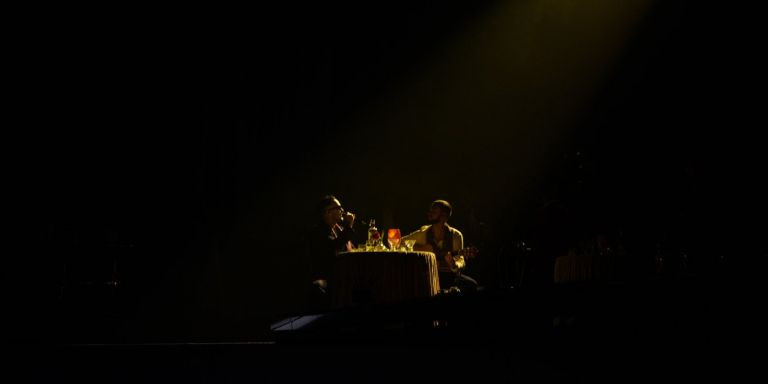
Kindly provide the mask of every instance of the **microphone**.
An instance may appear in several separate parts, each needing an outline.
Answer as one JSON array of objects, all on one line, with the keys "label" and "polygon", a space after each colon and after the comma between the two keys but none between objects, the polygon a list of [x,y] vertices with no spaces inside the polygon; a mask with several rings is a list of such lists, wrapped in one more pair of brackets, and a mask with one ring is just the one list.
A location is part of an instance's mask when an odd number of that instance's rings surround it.
[{"label": "microphone", "polygon": [[[342,210],[341,215],[341,223],[345,223],[347,222],[346,218],[345,220],[347,212],[348,213],[352,214],[356,217],[355,218],[353,225],[358,223],[362,220],[358,219],[358,215],[352,213],[345,210]],[[367,226],[367,223],[363,223],[366,224]]]}]

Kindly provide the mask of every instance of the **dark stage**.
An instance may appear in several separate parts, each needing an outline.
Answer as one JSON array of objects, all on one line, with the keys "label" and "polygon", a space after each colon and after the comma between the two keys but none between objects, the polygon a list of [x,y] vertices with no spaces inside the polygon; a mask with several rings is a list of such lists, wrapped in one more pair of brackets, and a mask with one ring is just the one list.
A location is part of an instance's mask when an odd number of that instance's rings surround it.
[{"label": "dark stage", "polygon": [[229,342],[111,343],[49,343],[13,345],[8,348],[11,371],[29,380],[60,379],[76,382],[155,382],[178,381],[207,382],[270,382],[307,380],[332,377],[335,382],[388,382],[400,380],[469,380],[479,382],[514,380],[542,382],[599,382],[665,380],[724,380],[747,379],[760,362],[746,348],[754,343],[753,325],[747,318],[753,316],[745,286],[726,275],[662,278],[623,284],[572,284],[559,286],[546,292],[521,289],[485,290],[469,295],[443,295],[427,300],[385,305],[366,305],[319,313],[306,313],[291,317],[294,327],[281,320],[274,324],[275,331],[261,340]]},{"label": "dark stage", "polygon": [[[767,250],[763,143],[755,137],[763,119],[758,104],[764,70],[757,59],[755,12],[724,2],[609,0],[575,2],[510,0],[343,4],[278,2],[241,8],[19,9],[11,44],[11,115],[7,127],[9,227],[3,261],[2,334],[12,372],[28,378],[102,382],[379,381],[401,380],[406,371],[417,379],[496,381],[495,377],[528,381],[735,379],[756,366],[741,344],[756,344],[755,295]],[[383,304],[370,303],[318,312],[308,304],[307,232],[317,219],[314,206],[327,194],[335,195],[346,210],[355,214],[354,244],[364,243],[371,218],[382,231],[396,227],[405,235],[423,226],[432,200],[446,199],[454,206],[449,222],[478,253],[465,270],[483,289]]]}]

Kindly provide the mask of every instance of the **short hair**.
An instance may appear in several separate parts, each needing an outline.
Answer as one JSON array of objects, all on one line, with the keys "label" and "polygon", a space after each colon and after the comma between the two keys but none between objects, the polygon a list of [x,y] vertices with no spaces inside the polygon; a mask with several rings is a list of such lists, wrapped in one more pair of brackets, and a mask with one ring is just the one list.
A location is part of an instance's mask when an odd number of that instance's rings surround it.
[{"label": "short hair", "polygon": [[437,206],[449,217],[451,216],[452,212],[452,207],[450,203],[448,201],[444,200],[436,200],[432,202],[431,206]]},{"label": "short hair", "polygon": [[326,195],[318,202],[316,207],[317,211],[318,214],[322,216],[325,212],[326,208],[330,205],[334,203],[334,200],[338,200],[335,196],[331,195]]}]

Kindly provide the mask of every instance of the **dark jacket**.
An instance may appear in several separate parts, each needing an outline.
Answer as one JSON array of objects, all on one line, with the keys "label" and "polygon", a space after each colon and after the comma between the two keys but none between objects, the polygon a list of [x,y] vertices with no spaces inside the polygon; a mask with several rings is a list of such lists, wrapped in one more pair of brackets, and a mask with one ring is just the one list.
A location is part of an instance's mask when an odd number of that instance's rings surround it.
[{"label": "dark jacket", "polygon": [[332,276],[334,260],[337,252],[348,250],[347,243],[351,241],[354,242],[354,230],[349,227],[343,227],[338,224],[332,227],[329,226],[324,223],[320,223],[311,230],[308,237],[308,244],[307,246],[308,258],[311,265],[311,276],[312,280],[321,279],[329,280]]}]

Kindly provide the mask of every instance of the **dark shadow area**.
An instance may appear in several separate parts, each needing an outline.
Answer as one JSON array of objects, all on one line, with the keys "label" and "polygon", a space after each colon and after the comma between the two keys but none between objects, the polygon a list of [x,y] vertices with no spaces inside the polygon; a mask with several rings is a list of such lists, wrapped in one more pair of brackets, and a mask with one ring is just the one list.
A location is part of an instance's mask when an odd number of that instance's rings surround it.
[{"label": "dark shadow area", "polygon": [[[260,5],[225,11],[201,9],[105,10],[102,17],[84,17],[78,10],[36,12],[13,46],[18,49],[10,108],[21,116],[10,123],[10,239],[3,267],[3,338],[22,368],[49,361],[64,377],[92,381],[268,381],[347,372],[342,381],[391,381],[413,367],[418,378],[434,377],[422,368],[454,359],[466,362],[466,369],[437,371],[435,378],[489,381],[494,377],[559,381],[624,378],[732,378],[753,364],[736,344],[752,338],[758,263],[767,256],[763,142],[753,137],[762,118],[755,96],[764,70],[755,62],[755,12],[732,5],[679,0],[618,6],[595,2],[593,13],[569,6],[521,1],[366,3],[351,7],[321,3]],[[425,224],[425,213],[433,199],[448,199],[455,209],[450,221],[479,252],[466,270],[484,289],[475,295],[443,295],[419,302],[351,308],[325,313],[301,331],[276,333],[269,328],[278,321],[310,315],[304,300],[307,273],[303,250],[315,203],[325,194],[337,195],[344,207],[358,215],[357,235],[363,243],[368,219],[406,234]],[[635,8],[645,13],[634,18],[621,11]]]},{"label": "dark shadow area", "polygon": [[742,345],[753,336],[746,326],[751,311],[744,286],[725,273],[719,275],[666,279],[655,279],[629,284],[572,284],[559,286],[548,292],[523,290],[487,290],[471,295],[443,295],[424,301],[390,305],[364,306],[306,316],[314,318],[290,329],[280,321],[271,341],[218,343],[170,343],[16,346],[11,359],[21,371],[28,360],[47,363],[48,371],[30,369],[23,376],[38,379],[56,378],[84,382],[155,382],[177,380],[242,382],[309,379],[323,374],[342,382],[386,382],[405,375],[419,379],[462,379],[493,383],[500,379],[557,382],[614,382],[618,380],[649,380],[661,377],[680,380],[720,380],[746,378],[757,362]]}]

